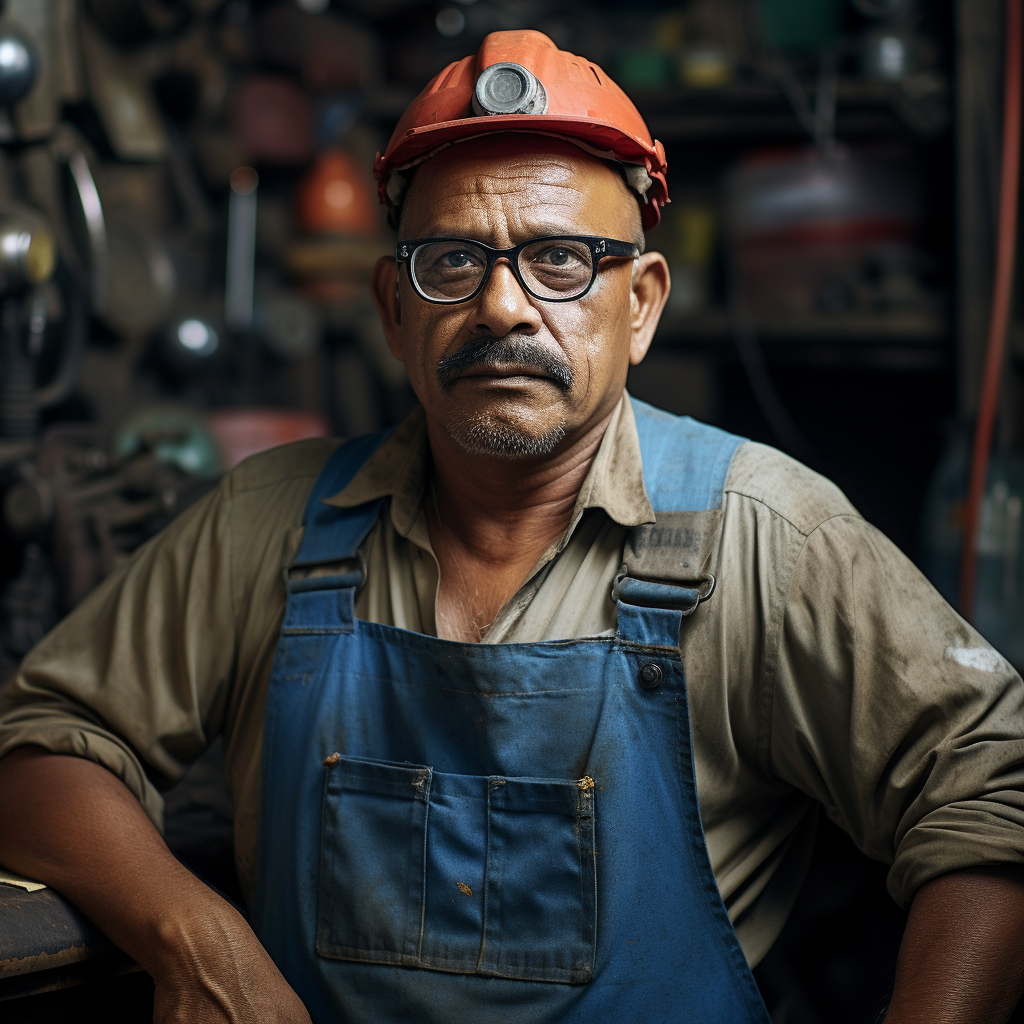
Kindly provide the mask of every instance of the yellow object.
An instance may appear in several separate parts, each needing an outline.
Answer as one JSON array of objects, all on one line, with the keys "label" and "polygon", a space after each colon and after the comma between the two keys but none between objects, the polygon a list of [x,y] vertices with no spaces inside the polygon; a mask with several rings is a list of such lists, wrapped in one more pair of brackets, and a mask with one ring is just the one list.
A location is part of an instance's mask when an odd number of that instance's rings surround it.
[{"label": "yellow object", "polygon": [[683,265],[694,268],[706,268],[712,260],[717,232],[717,218],[715,210],[711,206],[692,204],[680,204],[675,213],[678,259]]},{"label": "yellow object", "polygon": [[731,80],[733,72],[732,61],[728,53],[718,46],[705,45],[692,47],[683,51],[679,60],[679,70],[681,79],[685,85],[695,88],[705,89],[722,87]]},{"label": "yellow object", "polygon": [[56,261],[56,254],[52,237],[47,231],[40,229],[33,232],[24,258],[25,274],[28,281],[33,284],[39,284],[49,279],[55,269]]}]

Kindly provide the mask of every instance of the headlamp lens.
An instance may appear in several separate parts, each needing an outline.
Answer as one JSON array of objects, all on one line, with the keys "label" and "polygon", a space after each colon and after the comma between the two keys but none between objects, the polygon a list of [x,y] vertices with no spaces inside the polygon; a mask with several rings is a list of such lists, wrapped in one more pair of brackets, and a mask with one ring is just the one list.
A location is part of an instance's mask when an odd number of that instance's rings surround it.
[{"label": "headlamp lens", "polygon": [[521,114],[544,114],[547,108],[547,94],[541,82],[526,68],[511,62],[502,62],[487,67],[478,77],[472,106],[478,115]]},{"label": "headlamp lens", "polygon": [[487,81],[485,91],[489,106],[500,108],[516,106],[525,95],[527,91],[527,84],[521,74],[512,68],[503,68]]}]

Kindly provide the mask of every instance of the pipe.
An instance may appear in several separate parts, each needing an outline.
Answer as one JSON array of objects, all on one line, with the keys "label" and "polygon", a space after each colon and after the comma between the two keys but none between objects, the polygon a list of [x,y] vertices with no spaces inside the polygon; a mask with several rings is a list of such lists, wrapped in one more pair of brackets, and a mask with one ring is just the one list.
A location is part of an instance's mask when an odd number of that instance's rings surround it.
[{"label": "pipe", "polygon": [[85,288],[66,263],[60,261],[54,278],[60,288],[65,306],[63,346],[61,359],[50,383],[35,391],[34,400],[37,409],[42,410],[64,401],[78,384],[88,332],[88,312]]},{"label": "pipe", "polygon": [[995,281],[993,290],[985,366],[974,441],[965,514],[960,571],[960,612],[970,622],[974,613],[977,558],[976,546],[981,504],[986,479],[998,402],[1012,294],[1016,239],[1020,166],[1022,65],[1022,0],[1006,0],[1006,45],[1001,174]]},{"label": "pipe", "polygon": [[225,323],[230,331],[245,332],[252,326],[253,308],[258,175],[251,167],[239,167],[231,174],[230,183],[225,299]]},{"label": "pipe", "polygon": [[92,294],[91,298],[93,309],[99,312],[106,311],[109,299],[110,285],[110,272],[108,235],[105,216],[99,194],[86,157],[80,150],[75,150],[67,157],[67,163],[77,194],[85,224],[88,241]]}]

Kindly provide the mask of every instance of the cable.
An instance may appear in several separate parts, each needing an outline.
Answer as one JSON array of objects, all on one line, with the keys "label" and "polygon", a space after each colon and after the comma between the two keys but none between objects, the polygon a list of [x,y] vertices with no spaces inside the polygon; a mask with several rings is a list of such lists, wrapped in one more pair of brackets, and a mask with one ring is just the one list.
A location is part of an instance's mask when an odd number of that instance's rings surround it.
[{"label": "cable", "polygon": [[1022,65],[1022,0],[1006,0],[1006,46],[1000,195],[995,274],[984,373],[975,433],[964,522],[960,572],[960,611],[971,622],[974,612],[977,559],[976,543],[980,509],[986,479],[995,420],[999,400],[1001,377],[1011,301],[1015,255],[1020,165]]},{"label": "cable", "polygon": [[780,447],[789,454],[800,461],[806,463],[813,461],[815,454],[813,448],[790,414],[773,380],[755,329],[735,298],[731,305],[730,318],[736,352],[758,407]]},{"label": "cable", "polygon": [[801,81],[785,56],[779,49],[771,46],[765,68],[779,87],[790,104],[794,114],[803,130],[814,140],[819,136],[818,120]]},{"label": "cable", "polygon": [[[814,449],[791,415],[772,377],[756,330],[738,292],[738,270],[734,265],[730,269],[731,286],[729,299],[730,325],[738,358],[759,409],[780,447],[795,458],[806,463],[814,459]],[[827,48],[819,54],[819,72],[814,105],[810,101],[802,83],[784,54],[777,47],[769,46],[766,67],[788,100],[800,125],[814,141],[822,158],[827,159],[836,151],[835,120],[839,54],[835,48]]]}]

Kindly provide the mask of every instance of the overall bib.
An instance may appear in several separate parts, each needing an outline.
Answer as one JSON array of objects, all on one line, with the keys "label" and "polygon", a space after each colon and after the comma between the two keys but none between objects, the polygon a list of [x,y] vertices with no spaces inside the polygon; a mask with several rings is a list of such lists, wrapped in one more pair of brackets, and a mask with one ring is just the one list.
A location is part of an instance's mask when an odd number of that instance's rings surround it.
[{"label": "overall bib", "polygon": [[630,530],[613,594],[594,594],[594,600],[617,600],[616,636],[524,644],[463,644],[355,619],[352,598],[366,576],[356,553],[380,512],[381,501],[346,510],[321,503],[348,483],[384,436],[363,437],[340,447],[324,468],[308,501],[302,547],[289,573],[287,605],[271,679],[264,728],[256,933],[317,1023],[394,1021],[550,1024],[573,1022],[743,1024],[770,1021],[721,900],[708,859],[695,788],[685,681],[679,648],[680,625],[714,589],[712,566],[725,475],[740,438],[634,401],[646,485],[658,523]]}]

